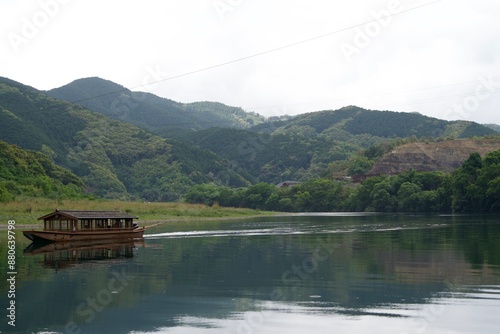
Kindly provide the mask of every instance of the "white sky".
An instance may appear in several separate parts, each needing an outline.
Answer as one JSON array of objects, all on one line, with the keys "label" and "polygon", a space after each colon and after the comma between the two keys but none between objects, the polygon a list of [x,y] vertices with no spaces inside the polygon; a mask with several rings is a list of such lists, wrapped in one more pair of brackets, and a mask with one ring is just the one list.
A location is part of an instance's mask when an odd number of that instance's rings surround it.
[{"label": "white sky", "polygon": [[[0,75],[43,90],[61,86],[79,78],[98,76],[135,90],[146,91],[181,102],[216,101],[268,116],[300,113],[355,105],[370,109],[417,112],[442,119],[465,119],[485,123],[500,123],[500,0],[490,0],[198,0],[42,0],[34,1],[0,0]],[[139,87],[159,80],[163,81],[151,85]]]}]

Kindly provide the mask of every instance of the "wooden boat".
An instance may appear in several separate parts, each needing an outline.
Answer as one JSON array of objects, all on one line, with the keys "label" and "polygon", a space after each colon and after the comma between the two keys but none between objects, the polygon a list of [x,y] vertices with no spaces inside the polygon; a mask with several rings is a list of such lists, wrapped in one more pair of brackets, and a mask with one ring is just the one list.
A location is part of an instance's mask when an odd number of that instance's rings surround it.
[{"label": "wooden boat", "polygon": [[112,239],[130,239],[130,240],[142,238],[144,233],[144,227],[139,227],[134,221],[135,217],[119,211],[91,211],[57,210],[38,219],[44,221],[44,229],[23,231],[23,233],[26,237],[34,242],[84,241]]}]

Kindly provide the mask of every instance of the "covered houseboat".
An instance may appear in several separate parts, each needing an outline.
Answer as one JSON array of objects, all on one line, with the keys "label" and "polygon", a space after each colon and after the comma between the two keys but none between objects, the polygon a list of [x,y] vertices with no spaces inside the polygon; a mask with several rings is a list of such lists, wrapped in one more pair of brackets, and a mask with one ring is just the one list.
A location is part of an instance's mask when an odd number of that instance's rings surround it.
[{"label": "covered houseboat", "polygon": [[139,228],[134,221],[135,217],[119,211],[85,211],[63,210],[57,210],[38,219],[44,221],[44,230],[36,230],[24,231],[23,234],[32,241],[44,241],[48,242],[65,241],[76,241],[122,239],[138,239],[143,237],[144,231],[144,227]]}]

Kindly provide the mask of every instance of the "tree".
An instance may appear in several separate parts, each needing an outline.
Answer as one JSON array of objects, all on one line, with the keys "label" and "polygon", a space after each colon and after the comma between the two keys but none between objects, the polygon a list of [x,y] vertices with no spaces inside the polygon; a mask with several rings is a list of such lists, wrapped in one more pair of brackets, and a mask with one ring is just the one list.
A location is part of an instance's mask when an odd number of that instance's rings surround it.
[{"label": "tree", "polygon": [[185,200],[190,203],[213,205],[215,201],[217,201],[220,194],[219,190],[217,186],[213,184],[202,184],[200,185],[195,185],[189,190],[185,196]]},{"label": "tree", "polygon": [[419,185],[424,191],[427,190],[436,190],[440,187],[445,175],[443,172],[418,172],[416,173],[415,173],[413,178],[413,182]]},{"label": "tree", "polygon": [[452,179],[450,175],[444,177],[440,187],[436,191],[436,202],[434,207],[435,211],[442,212],[447,212],[452,211],[452,202],[453,194],[452,183]]},{"label": "tree", "polygon": [[399,189],[397,194],[399,207],[400,211],[415,211],[415,205],[414,201],[416,196],[411,196],[418,193],[422,191],[421,190],[420,186],[414,183],[408,182],[404,182]]},{"label": "tree", "polygon": [[279,200],[279,205],[280,211],[293,211],[293,203],[291,198],[283,198]]},{"label": "tree", "polygon": [[385,179],[380,182],[374,185],[373,189],[371,193],[372,205],[371,205],[375,211],[384,212],[393,210],[394,202],[391,196],[393,192],[393,188],[388,179]]},{"label": "tree", "polygon": [[453,193],[452,198],[452,208],[454,211],[465,212],[469,212],[480,211],[482,206],[481,199],[481,191],[475,184],[479,175],[483,164],[479,153],[472,153],[467,160],[463,163],[462,167],[456,170],[452,175],[452,189]]},{"label": "tree", "polygon": [[412,204],[410,211],[423,212],[431,212],[436,210],[436,206],[437,192],[436,190],[430,190],[428,191],[422,191],[415,193],[410,196],[410,200]]},{"label": "tree", "polygon": [[372,201],[375,211],[382,212],[390,211],[392,209],[391,202],[391,196],[387,190],[385,189],[378,189],[373,192],[372,197]]},{"label": "tree", "polygon": [[368,159],[369,158],[363,157],[357,157],[352,161],[348,170],[348,175],[363,175],[367,173],[373,166],[373,162]]},{"label": "tree", "polygon": [[500,177],[496,177],[496,178],[490,181],[488,185],[487,194],[490,205],[489,209],[495,212],[499,212],[500,210]]},{"label": "tree", "polygon": [[266,208],[269,210],[279,211],[280,209],[279,205],[280,197],[277,193],[274,193],[270,195],[265,204]]},{"label": "tree", "polygon": [[486,211],[496,211],[494,208],[496,205],[497,200],[495,186],[495,180],[500,177],[500,151],[490,152],[484,159],[483,162],[483,166],[477,179],[476,183],[478,190],[482,196],[478,199],[481,204],[481,210]]},{"label": "tree", "polygon": [[245,201],[247,206],[254,209],[265,209],[265,205],[267,201],[272,194],[277,191],[277,188],[273,185],[262,182],[255,185],[248,187],[245,193]]},{"label": "tree", "polygon": [[295,210],[298,211],[317,211],[315,210],[311,210],[314,206],[314,204],[312,200],[312,197],[308,190],[303,192],[297,192],[295,195]]},{"label": "tree", "polygon": [[386,176],[379,176],[375,177],[371,177],[365,180],[363,184],[358,186],[354,188],[348,197],[348,204],[346,205],[350,210],[355,211],[376,210],[372,206],[374,188],[381,182],[386,180],[389,178]]}]

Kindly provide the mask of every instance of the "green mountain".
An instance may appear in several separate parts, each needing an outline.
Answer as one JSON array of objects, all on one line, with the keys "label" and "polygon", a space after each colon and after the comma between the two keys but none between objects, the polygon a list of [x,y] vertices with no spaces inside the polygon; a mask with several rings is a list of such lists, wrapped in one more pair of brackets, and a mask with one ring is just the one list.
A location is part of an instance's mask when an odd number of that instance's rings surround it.
[{"label": "green mountain", "polygon": [[198,102],[186,104],[177,102],[148,93],[131,91],[122,86],[112,82],[95,77],[76,80],[62,87],[50,90],[46,93],[55,98],[81,105],[91,110],[99,112],[109,117],[130,123],[166,137],[172,137],[181,130],[197,130],[215,127],[247,128],[264,122],[264,117],[254,113],[248,113],[237,107],[230,107],[221,103],[213,102]]},{"label": "green mountain", "polygon": [[57,164],[70,170],[83,180],[86,191],[103,197],[126,198],[130,196],[151,200],[176,200],[189,188],[194,184],[210,182],[235,186],[242,186],[250,183],[247,179],[232,168],[228,161],[221,159],[212,152],[185,144],[162,138],[136,126],[112,119],[98,112],[94,112],[77,105],[57,100],[29,87],[0,77],[0,122],[4,129],[0,134],[0,139],[25,149],[40,151],[52,157]]},{"label": "green mountain", "polygon": [[[368,110],[353,106],[276,119],[266,119],[261,116],[218,103],[202,102],[183,104],[146,93],[132,92],[117,84],[97,78],[82,79],[60,88],[45,93],[5,78],[0,78],[0,121],[3,126],[0,139],[25,149],[39,151],[50,157],[57,165],[67,168],[85,183],[85,191],[104,197],[132,197],[150,200],[177,200],[195,184],[212,183],[237,187],[261,182],[276,183],[288,180],[304,181],[319,177],[332,177],[332,172],[349,169],[345,162],[354,158],[356,171],[370,168],[359,156],[359,152],[384,143],[410,142],[427,138],[454,139],[497,134],[494,130],[474,122],[458,121],[450,122],[413,113]],[[63,102],[55,97],[75,102]]]},{"label": "green mountain", "polygon": [[485,126],[497,132],[500,132],[500,125],[496,124],[482,124]]},{"label": "green mountain", "polygon": [[82,180],[68,170],[58,166],[47,156],[39,152],[24,150],[14,145],[10,145],[3,141],[0,141],[0,202],[12,200],[17,196],[41,197],[62,198],[70,198],[81,197],[83,193],[84,184]]},{"label": "green mountain", "polygon": [[134,124],[167,138],[173,138],[197,147],[214,152],[218,156],[231,161],[231,166],[253,183],[261,181],[275,183],[287,180],[306,180],[312,177],[324,176],[330,163],[348,159],[361,150],[386,141],[402,138],[463,138],[493,134],[493,130],[473,122],[459,121],[450,122],[413,113],[368,110],[353,106],[332,110],[313,112],[292,117],[267,120],[258,114],[245,112],[241,108],[229,107],[219,103],[203,102],[184,104],[145,93],[132,92],[115,83],[97,78],[86,78],[47,92],[52,96],[68,101],[76,101],[80,104],[110,117]]},{"label": "green mountain", "polygon": [[[329,110],[309,113],[300,115],[290,120],[275,125],[273,131],[288,132],[302,128],[308,131],[314,130],[317,134],[335,133],[341,130],[350,136],[369,135],[384,138],[402,138],[414,136],[421,138],[427,137],[432,138],[444,137],[451,138],[465,138],[473,136],[482,136],[496,133],[487,127],[474,122],[464,121],[447,121],[422,115],[418,113],[414,113],[387,111],[367,110],[353,105],[336,110]],[[272,126],[259,125],[253,128],[257,132]]]},{"label": "green mountain", "polygon": [[336,110],[322,111],[299,115],[291,119],[262,123],[247,130],[220,128],[207,129],[185,135],[182,139],[202,148],[208,149],[229,160],[233,161],[234,165],[246,170],[258,181],[278,183],[287,180],[299,180],[304,181],[314,177],[327,176],[329,164],[346,160],[362,150],[384,142],[405,138],[445,138],[452,139],[495,134],[495,131],[473,122],[458,121],[450,122],[413,113],[367,110],[352,106]]}]

